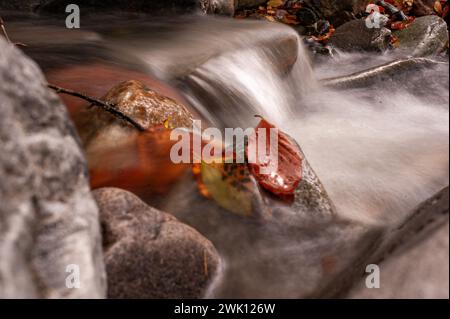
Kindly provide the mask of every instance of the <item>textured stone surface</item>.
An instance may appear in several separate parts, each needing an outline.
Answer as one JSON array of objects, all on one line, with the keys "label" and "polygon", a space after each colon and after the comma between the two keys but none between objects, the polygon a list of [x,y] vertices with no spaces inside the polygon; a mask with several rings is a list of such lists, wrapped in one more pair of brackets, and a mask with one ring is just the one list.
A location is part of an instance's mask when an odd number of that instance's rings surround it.
[{"label": "textured stone surface", "polygon": [[398,39],[398,48],[409,55],[416,56],[427,56],[439,54],[444,51],[448,45],[449,39],[448,31],[446,22],[440,17],[432,15],[430,16],[419,17],[407,28],[393,33]]},{"label": "textured stone surface", "polygon": [[305,4],[310,8],[316,12],[321,18],[328,20],[336,27],[337,27],[354,18],[354,14],[356,14],[364,11],[366,7],[371,1],[369,0],[304,0]]},{"label": "textured stone surface", "polygon": [[449,227],[448,224],[438,230],[423,242],[418,245],[414,248],[392,257],[380,265],[381,283],[380,289],[369,289],[364,285],[365,280],[358,284],[348,297],[360,299],[369,299],[376,298],[385,299],[408,298],[421,299],[425,298],[430,299],[440,298],[445,299],[449,299]]},{"label": "textured stone surface", "polygon": [[123,113],[131,118],[147,131],[142,133],[135,127],[98,107],[85,107],[73,116],[88,160],[91,178],[91,186],[94,188],[110,186],[123,188],[136,193],[149,195],[155,193],[162,194],[188,167],[184,165],[177,165],[170,160],[171,147],[176,143],[170,140],[171,131],[166,129],[163,124],[171,128],[180,127],[192,127],[192,115],[184,106],[169,98],[161,95],[147,88],[141,83],[137,81],[129,81],[119,84],[112,89],[101,99],[113,105]]},{"label": "textured stone surface", "polygon": [[306,160],[303,163],[303,179],[299,186],[293,203],[280,202],[272,199],[266,194],[265,198],[270,217],[261,222],[236,216],[228,211],[219,207],[215,202],[200,195],[194,181],[190,176],[176,187],[160,207],[174,214],[181,220],[198,229],[212,241],[224,259],[226,265],[222,277],[210,290],[209,297],[228,298],[295,298],[320,297],[325,287],[339,275],[349,281],[352,277],[352,271],[346,272],[360,258],[367,255],[376,239],[381,236],[381,229],[360,223],[342,219],[335,212],[333,206],[314,171]]},{"label": "textured stone surface", "polygon": [[339,89],[365,88],[375,85],[382,85],[383,82],[388,83],[393,80],[398,81],[404,81],[405,77],[412,76],[421,76],[420,71],[429,70],[443,65],[442,63],[426,58],[407,58],[405,59],[399,59],[385,64],[361,71],[345,76],[331,78],[320,80],[323,84],[329,87]]},{"label": "textured stone surface", "polygon": [[94,191],[94,195],[100,208],[101,222],[103,230],[103,236],[106,268],[108,277],[108,297],[113,298],[199,298],[203,296],[209,285],[219,272],[220,264],[220,259],[213,245],[196,231],[190,227],[180,222],[173,217],[148,206],[133,194],[119,189],[109,188],[104,188]]},{"label": "textured stone surface", "polygon": [[[422,204],[409,215],[400,224],[393,227],[383,236],[381,243],[372,257],[368,258],[366,263],[377,263],[380,267],[381,289],[366,289],[364,282],[359,283],[348,295],[353,298],[448,298],[449,276],[449,189],[446,188]],[[361,268],[361,273],[365,272]]]},{"label": "textured stone surface", "polygon": [[[219,207],[212,201],[201,196],[192,180],[188,178],[176,188],[165,202],[161,204],[161,208],[175,214],[181,220],[198,229],[212,241],[225,261],[226,267],[221,280],[216,283],[210,291],[210,296],[221,298],[304,298],[345,297],[352,286],[364,276],[367,265],[390,259],[414,246],[448,221],[448,189],[443,190],[408,214],[397,224],[381,224],[366,223],[356,220],[349,220],[334,212],[333,207],[314,172],[309,166],[304,168],[306,183],[299,185],[294,204],[272,203],[271,217],[262,224],[238,217]],[[442,285],[435,288],[441,292]]]},{"label": "textured stone surface", "polygon": [[[69,119],[65,108],[57,97],[45,86],[45,80],[37,66],[20,52],[0,38],[0,226],[0,297],[5,298],[23,297],[36,298],[101,298],[105,296],[105,280],[98,217],[98,209],[90,193],[87,178],[87,167],[73,126]],[[66,284],[66,267],[73,264],[80,266],[80,289],[67,289]]]},{"label": "textured stone surface", "polygon": [[[131,80],[119,84],[109,90],[101,100],[113,105],[124,114],[128,116],[141,125],[144,129],[148,129],[154,126],[162,125],[166,120],[170,128],[183,127],[192,127],[192,115],[184,106],[169,98],[161,95],[150,89],[140,82]],[[126,136],[137,130],[128,123],[97,107],[86,107],[75,117],[75,122],[84,146],[86,147],[88,155],[97,144],[101,144],[102,148],[109,144],[115,145],[119,136]]]},{"label": "textured stone surface", "polygon": [[434,7],[436,0],[414,0],[412,11],[413,16],[421,16],[430,15],[435,13],[434,8]]},{"label": "textured stone surface", "polygon": [[367,28],[364,20],[355,20],[346,23],[336,29],[336,31],[331,38],[331,44],[337,48],[346,51],[383,51],[389,48],[391,31],[386,28]]}]

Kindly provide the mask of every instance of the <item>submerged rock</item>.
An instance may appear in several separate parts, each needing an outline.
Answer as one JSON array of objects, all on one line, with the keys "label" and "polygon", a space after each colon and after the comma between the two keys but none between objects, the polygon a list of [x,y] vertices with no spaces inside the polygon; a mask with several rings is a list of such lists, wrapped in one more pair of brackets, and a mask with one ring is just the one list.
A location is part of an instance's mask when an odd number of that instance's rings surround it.
[{"label": "submerged rock", "polygon": [[394,36],[398,38],[397,48],[410,55],[418,57],[421,56],[425,56],[436,55],[445,51],[448,46],[449,40],[447,25],[443,19],[437,16],[432,15],[417,18],[408,28],[393,32]]},{"label": "submerged rock", "polygon": [[[75,130],[62,103],[47,87],[45,80],[37,66],[18,50],[0,38],[0,203],[0,298],[105,298],[105,277],[98,217],[98,209],[90,193],[87,174],[87,165],[82,153]],[[79,268],[79,278],[75,278]],[[67,277],[72,273],[74,278]]]},{"label": "submerged rock", "polygon": [[383,238],[383,243],[369,262],[379,263],[381,274],[381,289],[367,289],[363,280],[348,294],[352,298],[443,298],[448,299],[449,293],[449,208],[449,189],[446,188],[422,204],[415,210],[400,224],[392,228]]},{"label": "submerged rock", "polygon": [[449,226],[447,222],[447,225],[439,229],[419,244],[413,248],[396,255],[380,265],[381,277],[381,284],[380,289],[368,289],[365,284],[365,280],[362,280],[350,293],[348,297],[356,299],[449,299]]},{"label": "submerged rock", "polygon": [[108,297],[113,298],[201,298],[220,269],[220,258],[213,245],[205,238],[192,228],[180,222],[171,216],[148,206],[133,194],[119,189],[105,188],[94,191],[94,195],[100,208],[101,223],[103,228],[103,242],[105,253],[105,260],[108,279]]},{"label": "submerged rock", "polygon": [[330,41],[332,45],[339,49],[346,51],[383,51],[389,48],[390,46],[391,31],[386,28],[368,28],[366,25],[365,20],[355,20],[346,23],[343,25],[337,28]]}]

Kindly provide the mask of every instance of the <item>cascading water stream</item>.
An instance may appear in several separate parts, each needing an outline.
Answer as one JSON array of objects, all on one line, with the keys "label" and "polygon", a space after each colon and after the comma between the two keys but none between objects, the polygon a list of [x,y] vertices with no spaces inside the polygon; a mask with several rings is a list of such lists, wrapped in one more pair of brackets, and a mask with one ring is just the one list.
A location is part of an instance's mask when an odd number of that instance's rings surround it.
[{"label": "cascading water stream", "polygon": [[[300,39],[292,29],[278,24],[207,17],[195,15],[151,20],[125,20],[113,17],[98,18],[94,21],[83,20],[83,30],[68,37],[59,35],[54,21],[40,22],[43,26],[33,26],[33,33],[26,24],[9,24],[10,35],[19,41],[30,44],[29,51],[43,65],[62,66],[70,71],[67,80],[71,87],[75,86],[73,70],[86,63],[85,57],[77,53],[81,43],[86,46],[86,52],[96,56],[95,63],[80,69],[86,73],[91,68],[99,72],[93,77],[111,75],[108,83],[116,81],[119,73],[134,76],[149,75],[171,84],[208,124],[221,128],[254,127],[257,123],[256,114],[263,116],[296,139],[333,201],[341,218],[357,220],[369,224],[385,224],[403,219],[412,208],[449,184],[448,62],[413,72],[401,72],[394,78],[360,88],[337,90],[324,86],[318,79],[346,75],[394,60],[398,57],[392,55],[352,54],[341,53],[313,69]],[[372,231],[354,229],[352,225],[333,223],[313,228],[273,230],[268,226],[257,225],[219,209],[211,200],[201,197],[192,178],[162,200],[160,208],[172,213],[198,230],[215,244],[224,259],[223,271],[208,292],[209,297],[305,297],[315,293],[331,277],[322,270],[338,255],[344,268],[359,243],[371,242]],[[98,68],[98,62],[109,58],[114,67],[125,67],[118,73],[110,73],[111,68]],[[99,88],[95,93],[100,97],[106,89],[97,81]],[[108,49],[99,54],[98,43]],[[122,71],[133,64],[133,72]]]},{"label": "cascading water stream", "polygon": [[[351,218],[377,223],[399,219],[421,202],[448,185],[448,82],[448,63],[431,66],[402,74],[364,88],[338,91],[322,86],[316,79],[347,74],[397,59],[395,55],[339,54],[326,64],[320,65],[313,72],[308,57],[297,36],[298,43],[298,58],[287,72],[280,71],[278,57],[270,49],[262,47],[233,51],[213,58],[198,68],[183,81],[185,96],[206,118],[219,127],[250,127],[255,125],[254,114],[262,115],[292,135],[302,147],[334,201],[340,213]],[[245,31],[241,37],[241,41],[247,41]],[[291,31],[283,29],[285,36]]]}]

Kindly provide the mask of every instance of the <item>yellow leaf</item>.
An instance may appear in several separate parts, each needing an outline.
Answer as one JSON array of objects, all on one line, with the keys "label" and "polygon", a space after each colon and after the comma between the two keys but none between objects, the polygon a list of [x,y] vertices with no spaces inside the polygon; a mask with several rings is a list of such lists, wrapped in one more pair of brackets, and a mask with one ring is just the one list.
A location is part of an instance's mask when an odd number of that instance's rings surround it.
[{"label": "yellow leaf", "polygon": [[442,7],[441,2],[438,0],[435,3],[434,8],[436,12],[440,15],[442,15],[443,10]]},{"label": "yellow leaf", "polygon": [[[244,188],[240,188],[235,184],[229,181],[224,178],[223,165],[237,165],[235,164],[208,164],[202,163],[202,180],[210,196],[222,207],[236,214],[246,217],[252,216],[252,194]],[[244,164],[243,167],[247,168]]]}]

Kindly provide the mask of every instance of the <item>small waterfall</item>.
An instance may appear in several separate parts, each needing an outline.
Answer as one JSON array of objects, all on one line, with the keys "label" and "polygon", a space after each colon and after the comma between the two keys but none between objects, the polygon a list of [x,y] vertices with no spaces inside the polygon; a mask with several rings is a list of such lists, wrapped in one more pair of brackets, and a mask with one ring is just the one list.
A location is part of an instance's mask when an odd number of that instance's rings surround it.
[{"label": "small waterfall", "polygon": [[[85,63],[84,52],[95,57],[94,61],[105,60],[122,67],[132,66],[144,77],[149,74],[173,85],[210,125],[220,128],[253,127],[257,123],[256,114],[266,117],[297,140],[328,191],[341,214],[372,222],[383,222],[401,217],[418,204],[448,184],[449,137],[448,108],[449,92],[448,61],[413,72],[400,72],[393,78],[364,87],[339,91],[324,87],[316,80],[346,75],[389,62],[401,57],[392,54],[342,53],[312,69],[308,56],[296,32],[287,26],[269,22],[231,19],[198,15],[188,15],[155,19],[131,19],[115,18],[113,26],[109,16],[92,21],[84,20],[84,30],[69,37],[60,35],[54,21],[40,20],[33,33],[26,24],[9,24],[10,36],[30,45],[28,51],[38,50],[37,57],[47,65],[76,65]],[[99,89],[98,96],[105,93]]]},{"label": "small waterfall", "polygon": [[[38,50],[40,61],[59,68],[83,66],[88,55],[95,62],[105,62],[122,68],[119,73],[94,74],[91,80],[83,77],[90,87],[94,83],[103,89],[105,79],[112,83],[132,64],[133,72],[126,71],[125,76],[158,79],[177,87],[180,92],[209,124],[219,127],[253,127],[256,123],[255,114],[262,115],[295,138],[327,190],[340,215],[369,223],[380,223],[401,220],[412,208],[449,184],[448,63],[422,70],[416,74],[407,74],[363,88],[336,91],[323,86],[316,79],[346,75],[394,60],[393,55],[341,54],[313,69],[297,34],[289,27],[261,21],[242,21],[194,15],[150,20],[125,20],[108,18],[82,21],[87,31],[73,34],[73,38],[62,37],[52,21],[39,21],[45,26],[37,32],[36,25],[19,25],[16,31],[9,23],[10,34],[19,41],[31,44],[28,50]],[[291,230],[287,227],[281,231],[244,220],[221,210],[210,201],[201,196],[193,179],[189,177],[161,201],[162,208],[189,223],[214,242],[224,258],[223,268],[207,293],[207,297],[290,297],[306,296],[322,284],[324,261],[329,264],[337,253],[345,261],[356,247],[347,240],[356,231],[340,224],[321,229]],[[98,52],[97,45],[87,50],[89,44],[101,45],[105,52]],[[368,240],[358,236],[353,239],[357,242]],[[78,84],[69,77],[70,85]]]},{"label": "small waterfall", "polygon": [[[317,85],[308,57],[297,34],[286,28],[284,36],[295,44],[295,48],[291,47],[289,55],[295,54],[297,58],[289,60],[289,56],[283,55],[285,49],[271,46],[246,48],[221,55],[210,60],[190,74],[185,81],[186,89],[186,97],[197,110],[214,125],[218,127],[245,127],[253,126],[255,121],[251,118],[255,115],[260,115],[281,127],[297,112],[295,107],[298,100]],[[246,41],[244,36],[242,41]]]},{"label": "small waterfall", "polygon": [[319,66],[313,71],[303,47],[298,44],[297,57],[293,65],[287,68],[281,64],[274,48],[258,47],[235,51],[211,59],[188,76],[184,83],[186,97],[210,122],[219,127],[252,127],[256,121],[251,117],[256,114],[262,115],[286,131],[298,141],[327,189],[341,214],[350,218],[373,223],[381,223],[400,219],[417,205],[448,185],[449,137],[448,110],[448,62],[397,75],[395,80],[377,83],[367,87],[338,91],[323,86],[315,79],[348,74],[397,59],[395,55],[339,54],[327,64]]}]

